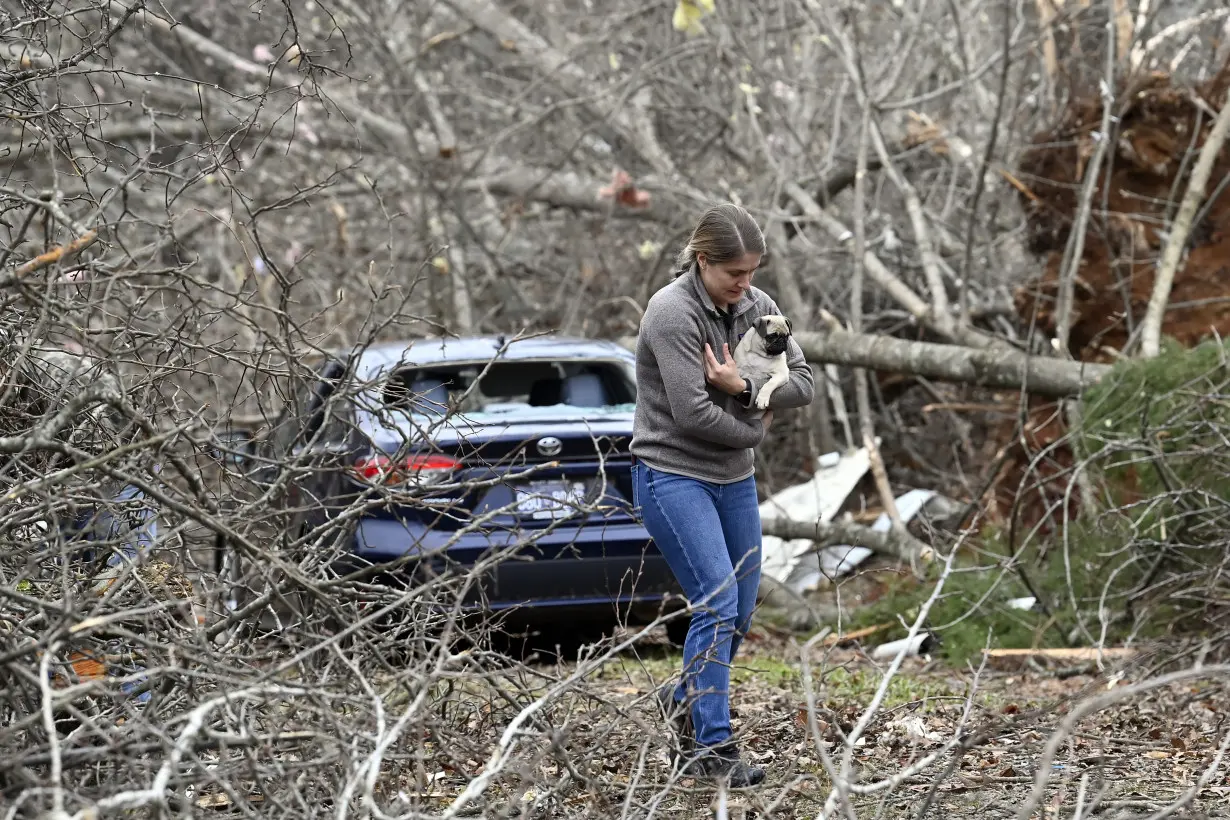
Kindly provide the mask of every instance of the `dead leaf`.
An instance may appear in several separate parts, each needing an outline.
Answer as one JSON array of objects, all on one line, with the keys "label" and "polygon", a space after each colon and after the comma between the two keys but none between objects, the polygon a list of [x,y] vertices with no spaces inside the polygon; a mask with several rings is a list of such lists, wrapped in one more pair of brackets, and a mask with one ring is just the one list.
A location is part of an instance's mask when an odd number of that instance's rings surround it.
[{"label": "dead leaf", "polygon": [[100,678],[105,674],[106,668],[104,663],[93,657],[81,652],[74,652],[70,657],[70,662],[74,672],[80,680],[90,680]]},{"label": "dead leaf", "polygon": [[679,0],[672,16],[672,25],[675,30],[685,33],[690,36],[702,35],[705,30],[701,22],[702,18],[714,12],[715,8],[714,0]]},{"label": "dead leaf", "polygon": [[1167,759],[1171,757],[1170,752],[1158,750],[1153,750],[1146,752],[1144,756],[1151,759]]},{"label": "dead leaf", "polygon": [[648,207],[650,200],[650,194],[636,188],[629,174],[621,169],[615,169],[612,175],[611,184],[599,189],[599,198],[611,198],[615,203],[630,207]]}]

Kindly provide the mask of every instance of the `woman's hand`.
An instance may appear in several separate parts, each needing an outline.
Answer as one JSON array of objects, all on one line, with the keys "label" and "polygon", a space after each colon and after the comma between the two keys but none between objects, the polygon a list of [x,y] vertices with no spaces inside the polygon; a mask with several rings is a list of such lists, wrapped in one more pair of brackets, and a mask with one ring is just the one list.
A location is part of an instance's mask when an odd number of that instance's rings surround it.
[{"label": "woman's hand", "polygon": [[708,383],[731,395],[737,395],[745,389],[744,379],[739,376],[737,367],[729,350],[729,344],[723,344],[724,363],[718,363],[710,345],[706,342],[705,349],[705,375]]},{"label": "woman's hand", "polygon": [[763,429],[767,432],[769,429],[774,417],[774,411],[771,409],[766,409],[761,419],[762,421]]}]

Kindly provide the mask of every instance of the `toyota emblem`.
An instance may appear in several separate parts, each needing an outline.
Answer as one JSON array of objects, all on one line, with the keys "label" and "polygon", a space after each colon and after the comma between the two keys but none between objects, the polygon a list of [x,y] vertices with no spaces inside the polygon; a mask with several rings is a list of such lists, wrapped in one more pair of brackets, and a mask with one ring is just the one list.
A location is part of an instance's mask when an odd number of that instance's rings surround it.
[{"label": "toyota emblem", "polygon": [[540,454],[550,457],[557,455],[562,451],[562,442],[559,438],[552,436],[548,436],[540,439],[537,443],[537,449]]}]

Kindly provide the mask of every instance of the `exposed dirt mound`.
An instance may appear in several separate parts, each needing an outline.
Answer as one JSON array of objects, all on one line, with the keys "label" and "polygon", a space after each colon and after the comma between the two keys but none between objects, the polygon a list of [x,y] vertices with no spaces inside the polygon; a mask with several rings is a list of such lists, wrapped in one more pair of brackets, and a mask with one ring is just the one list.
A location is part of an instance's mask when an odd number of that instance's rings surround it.
[{"label": "exposed dirt mound", "polygon": [[[1230,84],[1230,62],[1209,82],[1199,87],[1187,87],[1158,72],[1130,80],[1116,93],[1109,147],[1097,178],[1075,283],[1069,349],[1078,360],[1108,362],[1117,358],[1138,328],[1150,298],[1156,265],[1166,242],[1166,231],[1186,190],[1188,176]],[[1082,188],[1101,133],[1102,101],[1097,92],[1073,98],[1054,127],[1036,135],[1020,160],[1016,181],[1027,215],[1031,249],[1045,260],[1042,276],[1018,290],[1015,303],[1023,322],[1035,321],[1042,332],[1055,333],[1055,303],[1064,254],[1078,216]],[[1071,475],[1072,455],[1064,440],[1068,428],[1056,403],[1034,396],[1025,428],[1018,433],[1015,420],[1006,421],[1000,438],[1010,450],[991,499],[991,516],[1015,519],[1018,533],[1039,525],[1042,533],[1076,513],[1079,493],[1070,494],[1066,517],[1062,499]],[[1230,151],[1222,151],[1213,169],[1205,200],[1187,243],[1188,254],[1176,273],[1162,332],[1189,347],[1214,333],[1230,334],[1230,194],[1224,181],[1230,173]]]},{"label": "exposed dirt mound", "polygon": [[[1229,63],[1207,85],[1193,88],[1177,85],[1166,75],[1154,73],[1128,83],[1117,96],[1107,158],[1100,169],[1075,286],[1070,348],[1076,359],[1107,362],[1122,350],[1142,317],[1151,292],[1156,264],[1165,243],[1165,231],[1185,191],[1188,176],[1230,84]],[[1045,256],[1045,270],[1040,280],[1017,291],[1017,308],[1027,321],[1036,309],[1040,327],[1053,333],[1055,296],[1064,254],[1078,210],[1080,194],[1101,129],[1102,103],[1097,96],[1074,99],[1055,128],[1035,136],[1019,165],[1020,192],[1027,209],[1032,250]],[[1207,200],[1188,242],[1189,255],[1176,275],[1162,331],[1189,347],[1215,330],[1224,334],[1230,327],[1230,193],[1218,185],[1230,171],[1230,152],[1222,151],[1211,176]]]}]

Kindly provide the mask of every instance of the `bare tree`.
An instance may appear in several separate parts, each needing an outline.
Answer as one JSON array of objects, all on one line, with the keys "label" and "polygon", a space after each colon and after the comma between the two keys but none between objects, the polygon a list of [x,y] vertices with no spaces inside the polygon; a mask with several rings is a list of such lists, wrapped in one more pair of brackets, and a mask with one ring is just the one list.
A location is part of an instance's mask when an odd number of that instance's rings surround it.
[{"label": "bare tree", "polygon": [[[7,817],[194,816],[217,812],[266,817],[650,816],[709,808],[666,763],[645,646],[659,624],[593,639],[574,659],[534,662],[506,649],[507,630],[462,614],[490,568],[551,527],[487,557],[471,572],[390,583],[381,568],[335,569],[359,515],[392,502],[379,485],[322,519],[298,486],[319,465],[307,446],[241,467],[225,430],[244,421],[264,440],[312,440],[311,418],[336,421],[334,398],[317,407],[307,390],[341,351],[389,340],[481,333],[630,337],[697,212],[718,198],[747,204],[772,239],[762,283],[797,320],[799,342],[828,383],[815,418],[783,418],[766,450],[766,490],[808,478],[816,459],[795,456],[812,438],[853,441],[844,397],[854,390],[861,442],[883,453],[875,502],[891,511],[897,490],[922,483],[981,504],[1001,475],[1023,476],[1010,490],[1050,511],[1067,506],[1077,469],[1059,464],[1064,434],[1024,452],[1018,474],[1003,468],[1013,444],[1032,440],[1043,401],[1115,386],[1103,335],[1088,328],[1116,311],[1089,310],[1082,269],[1136,247],[1127,267],[1160,263],[1147,316],[1138,326],[1129,295],[1124,340],[1140,332],[1147,355],[1185,301],[1183,252],[1223,215],[1225,108],[1217,50],[1197,42],[1228,19],[1218,3],[870,3],[840,8],[809,0],[671,5],[524,3],[472,0],[184,6],[68,0],[3,6],[0,36],[6,129],[0,141],[0,348],[0,808]],[[935,626],[929,619],[960,573],[1026,573],[1013,516],[1008,554],[985,567],[959,567],[984,516],[977,510],[955,532],[877,531],[848,520],[775,525],[778,536],[869,547],[889,563],[927,558],[928,594],[886,667],[860,656],[876,684],[849,720],[821,702],[817,685],[845,663],[819,634],[797,647],[801,686],[749,731],[818,765],[792,768],[752,802],[767,816],[908,816],[951,816],[952,783],[1028,814],[1044,799],[1077,817],[1121,806],[1082,773],[1078,792],[1051,789],[1052,765],[1086,718],[1226,670],[1187,658],[1116,670],[1139,678],[1059,710],[1015,717],[980,703],[981,669],[937,730],[887,699]],[[1135,618],[1164,591],[1185,590],[1209,624],[1221,623],[1220,497],[1167,464],[1223,457],[1221,421],[1176,412],[1157,430],[1200,429],[1204,439],[1140,462],[1176,484],[1152,500],[1167,534],[1132,536],[1108,571],[1137,585],[1077,603],[1071,641],[1102,647],[1112,618]],[[1145,129],[1123,125],[1159,67],[1182,78],[1164,100],[1200,114],[1187,143],[1161,148],[1165,195],[1127,218],[1108,204],[1117,167],[1154,165]],[[1214,726],[1198,770],[1177,796],[1147,798],[1156,817],[1208,800],[1200,790],[1219,776],[1226,739]],[[1161,441],[1149,431],[1073,457],[1080,466],[1109,470]],[[1009,737],[1020,743],[1013,773],[973,782],[973,752]],[[1058,553],[1070,566],[1072,531],[1061,530]],[[1074,164],[1065,177],[1037,157]],[[764,722],[792,725],[773,741]],[[839,631],[849,607],[830,609]],[[1048,273],[1035,284],[1038,250]]]}]

